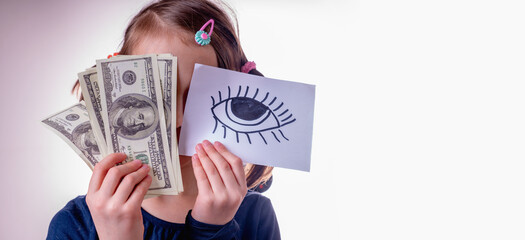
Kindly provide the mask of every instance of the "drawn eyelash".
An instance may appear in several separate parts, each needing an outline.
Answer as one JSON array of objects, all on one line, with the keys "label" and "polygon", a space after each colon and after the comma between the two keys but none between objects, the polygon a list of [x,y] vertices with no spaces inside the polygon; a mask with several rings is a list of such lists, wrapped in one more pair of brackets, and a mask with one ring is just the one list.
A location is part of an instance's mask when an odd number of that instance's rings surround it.
[{"label": "drawn eyelash", "polygon": [[[284,102],[279,102],[276,97],[271,98],[269,92],[265,94],[263,99],[259,101],[255,98],[259,95],[259,90],[257,87],[253,96],[249,96],[250,87],[246,86],[244,92],[241,85],[237,88],[236,94],[232,96],[232,89],[228,86],[227,98],[223,99],[222,92],[218,90],[218,101],[216,102],[214,97],[211,95],[212,105],[211,109],[215,122],[212,134],[216,132],[220,123],[223,130],[223,138],[227,137],[227,128],[235,133],[236,141],[239,142],[239,135],[244,136],[249,143],[252,144],[252,140],[249,135],[258,133],[265,144],[269,143],[262,133],[268,131],[272,134],[266,137],[272,137],[279,143],[284,140],[289,141],[280,128],[297,121],[290,112],[290,111],[284,107]],[[272,100],[267,104],[264,102],[270,99]]]}]

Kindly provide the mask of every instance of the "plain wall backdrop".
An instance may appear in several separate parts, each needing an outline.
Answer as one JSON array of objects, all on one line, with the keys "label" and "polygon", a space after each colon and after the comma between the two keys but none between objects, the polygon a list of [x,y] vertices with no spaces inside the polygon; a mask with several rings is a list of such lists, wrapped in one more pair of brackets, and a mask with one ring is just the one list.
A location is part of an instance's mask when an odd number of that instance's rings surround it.
[{"label": "plain wall backdrop", "polygon": [[[460,0],[429,1],[403,0],[251,1],[230,0],[231,5],[237,10],[242,45],[249,59],[255,61],[259,70],[268,77],[317,85],[311,173],[275,168],[273,186],[264,194],[272,200],[284,239],[525,239],[525,211],[525,116],[524,112],[525,94],[525,5],[523,1],[498,0],[486,1]],[[1,0],[0,5],[0,108],[1,112],[0,239],[44,239],[51,219],[70,199],[86,193],[91,171],[66,143],[39,123],[42,119],[75,103],[75,99],[69,92],[77,74],[118,49],[127,23],[148,1],[131,0],[105,1],[51,1]]]}]

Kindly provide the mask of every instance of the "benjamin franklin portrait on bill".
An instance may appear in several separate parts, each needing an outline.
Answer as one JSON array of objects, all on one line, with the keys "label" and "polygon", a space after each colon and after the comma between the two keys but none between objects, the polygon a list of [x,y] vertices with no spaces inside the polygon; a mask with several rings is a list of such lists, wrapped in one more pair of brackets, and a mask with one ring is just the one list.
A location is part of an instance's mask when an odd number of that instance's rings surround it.
[{"label": "benjamin franklin portrait on bill", "polygon": [[109,109],[109,122],[118,135],[127,139],[142,139],[152,134],[157,126],[159,118],[156,108],[151,100],[139,94],[128,94],[116,99]]},{"label": "benjamin franklin portrait on bill", "polygon": [[91,155],[91,156],[100,154],[99,148],[96,142],[95,137],[90,123],[89,121],[79,125],[73,130],[72,135],[72,142],[82,151],[87,153]]}]

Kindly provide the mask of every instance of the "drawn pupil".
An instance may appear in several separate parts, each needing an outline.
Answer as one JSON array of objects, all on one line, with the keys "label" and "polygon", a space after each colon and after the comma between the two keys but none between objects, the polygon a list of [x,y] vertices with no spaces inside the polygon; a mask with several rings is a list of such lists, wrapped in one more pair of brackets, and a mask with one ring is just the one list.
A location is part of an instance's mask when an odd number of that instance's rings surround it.
[{"label": "drawn pupil", "polygon": [[243,120],[250,121],[258,119],[262,116],[268,111],[268,107],[256,100],[251,98],[243,97],[236,97],[231,99],[231,110],[234,115],[239,118]]}]

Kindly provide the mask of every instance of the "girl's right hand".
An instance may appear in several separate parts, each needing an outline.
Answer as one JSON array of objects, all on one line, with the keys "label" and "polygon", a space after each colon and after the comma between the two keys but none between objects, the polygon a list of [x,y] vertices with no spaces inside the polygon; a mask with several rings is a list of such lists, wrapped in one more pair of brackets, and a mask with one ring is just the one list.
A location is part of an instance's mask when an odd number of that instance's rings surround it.
[{"label": "girl's right hand", "polygon": [[141,204],[147,191],[151,185],[152,179],[148,174],[149,170],[149,166],[145,164],[143,165],[140,160],[136,160],[117,166],[116,164],[125,160],[127,155],[120,153],[114,153],[107,156],[101,161],[95,165],[93,173],[89,185],[86,201],[98,234],[100,239],[143,239],[144,229],[141,210]]}]

